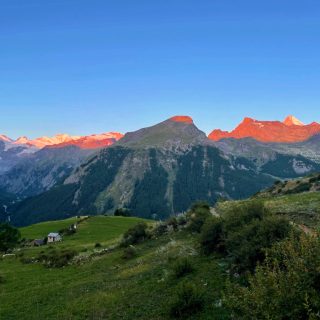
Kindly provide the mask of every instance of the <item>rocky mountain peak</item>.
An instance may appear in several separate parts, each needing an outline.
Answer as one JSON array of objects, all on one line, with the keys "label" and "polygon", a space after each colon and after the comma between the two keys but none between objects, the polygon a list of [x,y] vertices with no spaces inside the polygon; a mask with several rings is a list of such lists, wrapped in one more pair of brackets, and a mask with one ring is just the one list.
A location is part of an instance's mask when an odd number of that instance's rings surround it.
[{"label": "rocky mountain peak", "polygon": [[305,125],[298,119],[291,115],[286,118],[284,122],[278,121],[261,121],[246,117],[234,130],[229,132],[216,129],[210,133],[209,138],[214,141],[218,141],[222,139],[232,138],[236,139],[251,138],[263,142],[290,143],[302,142],[307,140],[314,135],[320,133],[320,124],[315,122]]},{"label": "rocky mountain peak", "polygon": [[290,116],[287,116],[285,120],[283,122],[285,125],[290,126],[296,125],[297,126],[304,126],[304,123],[302,122],[298,119],[292,115],[288,115]]},{"label": "rocky mountain peak", "polygon": [[189,116],[174,116],[169,119],[172,121],[177,122],[181,122],[189,124],[193,124],[193,119]]},{"label": "rocky mountain peak", "polygon": [[145,128],[132,132],[127,133],[116,145],[135,147],[147,147],[151,146],[156,147],[175,147],[184,148],[189,145],[196,144],[201,144],[207,142],[208,140],[205,134],[194,125],[192,118],[185,116],[175,116],[153,126]]}]

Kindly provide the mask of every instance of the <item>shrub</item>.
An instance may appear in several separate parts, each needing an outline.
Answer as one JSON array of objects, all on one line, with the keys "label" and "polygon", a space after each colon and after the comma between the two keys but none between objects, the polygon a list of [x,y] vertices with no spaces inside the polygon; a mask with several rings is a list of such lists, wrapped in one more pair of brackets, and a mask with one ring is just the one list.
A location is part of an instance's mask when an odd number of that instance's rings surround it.
[{"label": "shrub", "polygon": [[288,220],[283,217],[273,215],[265,209],[263,203],[254,201],[246,204],[239,210],[239,209],[229,212],[224,219],[224,231],[226,235],[226,242],[225,240],[226,249],[231,257],[232,257],[235,264],[235,268],[238,272],[253,271],[258,262],[262,262],[265,257],[265,249],[270,247],[276,242],[288,237],[292,228]]},{"label": "shrub", "polygon": [[114,211],[114,216],[119,216],[130,217],[131,215],[130,210],[125,208],[119,208]]},{"label": "shrub", "polygon": [[123,236],[123,238],[121,244],[122,247],[127,247],[130,245],[136,244],[141,242],[145,240],[148,237],[147,230],[148,227],[146,223],[142,222],[141,222],[127,230]]},{"label": "shrub", "polygon": [[94,247],[97,248],[101,248],[102,247],[101,243],[96,243]]},{"label": "shrub", "polygon": [[157,237],[161,236],[166,233],[167,233],[168,230],[166,222],[158,222],[155,226],[152,231],[153,235]]},{"label": "shrub", "polygon": [[179,214],[176,219],[177,219],[178,226],[182,226],[186,225],[187,221],[186,215],[184,214]]},{"label": "shrub", "polygon": [[175,318],[184,318],[195,314],[199,312],[203,309],[204,304],[204,300],[203,293],[195,286],[189,283],[183,283],[176,291],[176,296],[170,307],[170,315]]},{"label": "shrub", "polygon": [[198,201],[194,203],[191,206],[190,211],[194,212],[198,210],[203,210],[201,209],[205,210],[210,211],[210,205],[205,201]]},{"label": "shrub", "polygon": [[122,256],[123,259],[128,260],[134,258],[137,254],[136,250],[134,246],[130,245],[130,246],[124,249]]},{"label": "shrub", "polygon": [[172,267],[172,273],[175,278],[180,278],[188,274],[190,274],[194,272],[194,267],[190,260],[189,259],[185,257],[186,258],[181,258],[175,261]]},{"label": "shrub", "polygon": [[39,254],[38,258],[37,259],[41,262],[47,267],[59,268],[68,265],[69,263],[76,254],[76,251],[67,249],[65,249],[60,251],[58,250],[49,250],[51,251],[45,254]]},{"label": "shrub", "polygon": [[200,239],[200,243],[202,250],[204,254],[209,254],[213,252],[224,252],[225,250],[224,236],[223,227],[223,222],[221,218],[213,217],[209,217],[206,221],[202,229]]},{"label": "shrub", "polygon": [[26,257],[21,257],[20,260],[21,263],[25,264],[29,264],[34,263],[34,260],[32,258]]},{"label": "shrub", "polygon": [[177,230],[178,226],[177,218],[175,217],[170,217],[166,222],[167,226],[172,228],[174,231]]},{"label": "shrub", "polygon": [[213,252],[223,253],[230,258],[234,269],[237,272],[243,273],[247,271],[253,271],[258,262],[262,262],[265,257],[265,249],[270,247],[276,242],[284,239],[289,235],[292,228],[288,220],[279,216],[273,215],[265,209],[263,202],[255,200],[255,201],[246,202],[235,205],[231,205],[223,214],[221,218],[210,217],[204,224],[200,238],[200,244],[202,249],[205,254],[209,254]]},{"label": "shrub", "polygon": [[274,245],[271,250],[268,250],[268,255],[266,260],[262,265],[257,267],[254,275],[249,276],[249,284],[246,288],[235,283],[228,283],[224,299],[226,305],[231,311],[235,318],[244,319],[319,319],[320,299],[319,291],[320,289],[319,274],[320,256],[320,242],[318,236],[314,237],[302,234],[298,237],[293,234],[289,238]]},{"label": "shrub", "polygon": [[310,178],[309,181],[310,183],[314,183],[318,181],[320,178],[320,174],[319,176],[315,176]]},{"label": "shrub", "polygon": [[6,283],[5,282],[5,278],[1,273],[0,275],[0,284]]},{"label": "shrub", "polygon": [[18,244],[21,237],[19,230],[13,227],[6,223],[2,223],[1,225],[0,223],[0,251],[6,251],[12,249]]},{"label": "shrub", "polygon": [[211,216],[209,203],[204,202],[198,202],[192,205],[190,210],[187,214],[187,226],[190,231],[196,232],[200,232],[202,227],[205,222],[207,218]]}]

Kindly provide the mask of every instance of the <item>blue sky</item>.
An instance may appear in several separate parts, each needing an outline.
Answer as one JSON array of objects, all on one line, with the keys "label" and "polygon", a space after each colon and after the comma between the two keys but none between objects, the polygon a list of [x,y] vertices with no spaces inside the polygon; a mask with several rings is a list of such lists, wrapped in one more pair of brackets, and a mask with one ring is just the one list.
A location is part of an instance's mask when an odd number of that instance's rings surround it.
[{"label": "blue sky", "polygon": [[33,137],[64,132],[71,134],[85,134],[109,131],[130,131],[159,122],[173,115],[184,114],[192,116],[198,127],[207,132],[215,128],[231,129],[245,116],[261,119],[281,119],[292,113],[305,122],[320,121],[320,1],[270,0],[232,0],[134,0],[85,0],[0,0],[0,132],[16,138],[21,135]]}]

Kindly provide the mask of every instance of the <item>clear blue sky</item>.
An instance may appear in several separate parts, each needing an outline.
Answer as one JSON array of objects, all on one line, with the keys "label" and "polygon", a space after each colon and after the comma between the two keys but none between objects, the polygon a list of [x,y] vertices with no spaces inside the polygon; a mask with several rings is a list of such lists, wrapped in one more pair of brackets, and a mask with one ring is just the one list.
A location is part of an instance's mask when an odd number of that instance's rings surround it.
[{"label": "clear blue sky", "polygon": [[64,132],[72,134],[98,133],[111,130],[125,132],[156,123],[176,114],[186,114],[193,117],[198,127],[207,132],[215,128],[231,129],[245,116],[261,119],[281,119],[292,113],[305,122],[320,121],[320,1],[298,0],[190,0],[8,0],[0,0],[0,131],[15,138],[21,134],[33,137]]}]

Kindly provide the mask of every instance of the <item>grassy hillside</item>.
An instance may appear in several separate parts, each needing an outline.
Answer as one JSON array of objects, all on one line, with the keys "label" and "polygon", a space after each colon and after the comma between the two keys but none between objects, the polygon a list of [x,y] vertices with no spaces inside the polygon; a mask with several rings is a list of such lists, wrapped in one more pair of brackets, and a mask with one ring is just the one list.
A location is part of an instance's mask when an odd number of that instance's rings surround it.
[{"label": "grassy hillside", "polygon": [[[108,244],[111,240],[116,240],[131,226],[143,220],[139,218],[129,217],[131,218],[121,217],[93,216],[79,223],[79,228],[78,232],[71,236],[65,236],[62,244],[58,244],[59,246],[76,248],[93,246],[97,243],[104,245]],[[68,227],[74,223],[81,220],[74,217],[68,219],[56,221],[45,222],[21,228],[20,230],[23,238],[31,239],[42,238],[46,236],[50,232],[57,232],[60,230]]]},{"label": "grassy hillside", "polygon": [[216,209],[219,213],[224,214],[222,213],[231,207],[241,206],[243,204],[251,202],[257,199],[263,202],[268,209],[273,213],[280,215],[287,216],[291,220],[296,223],[305,225],[311,227],[317,227],[320,222],[320,192],[305,192],[301,193],[282,195],[278,196],[266,195],[265,193],[263,197],[254,198],[246,200],[238,201],[233,201],[219,202],[216,207]]},{"label": "grassy hillside", "polygon": [[[183,232],[169,234],[143,243],[137,246],[137,256],[132,259],[123,259],[123,249],[119,248],[109,253],[97,256],[82,263],[61,268],[49,269],[38,263],[30,264],[21,263],[18,258],[8,258],[0,260],[0,271],[3,281],[0,285],[0,319],[91,319],[169,319],[168,307],[175,297],[175,290],[182,281],[190,281],[199,284],[203,289],[210,288],[205,297],[207,303],[204,311],[192,319],[226,319],[226,312],[218,306],[225,275],[223,266],[210,257],[203,257],[198,254],[196,237],[188,232]],[[94,243],[101,242],[104,248],[112,243],[129,227],[143,219],[116,217],[92,217],[80,225],[78,233],[65,239],[61,244],[56,244],[55,247],[76,248],[82,257],[88,256],[99,249],[94,249]],[[189,256],[194,262],[195,272],[189,275],[183,280],[171,278],[172,263],[180,256]],[[44,235],[51,229],[63,227],[74,220],[69,219],[61,222],[43,223],[21,229],[22,234],[27,237]],[[38,248],[26,248],[24,256],[35,255],[42,251],[50,251],[49,245]]]},{"label": "grassy hillside", "polygon": [[[212,217],[209,208],[201,207],[187,215],[176,219],[170,219],[164,224],[156,224],[152,221],[136,218],[95,216],[81,222],[75,235],[65,236],[62,243],[38,247],[22,248],[15,251],[16,257],[8,257],[0,259],[0,319],[34,320],[39,319],[87,319],[108,319],[112,320],[151,319],[159,320],[172,319],[172,304],[181,307],[185,302],[181,297],[180,290],[190,285],[194,287],[187,295],[188,304],[199,312],[191,315],[188,319],[201,320],[230,319],[230,314],[237,312],[237,303],[242,301],[241,292],[232,299],[233,290],[229,283],[238,286],[243,291],[248,282],[248,272],[252,272],[258,262],[263,263],[264,249],[287,237],[291,228],[298,229],[295,224],[302,224],[308,226],[304,231],[318,226],[320,202],[320,191],[276,196],[266,196],[240,201],[219,202],[214,211],[223,217]],[[65,228],[76,221],[76,217],[65,220],[42,223],[20,229],[24,238],[37,238],[45,236],[50,232]],[[127,229],[141,222],[146,222],[149,227],[149,236],[142,242],[126,248],[115,246]],[[71,263],[60,267],[49,267],[41,261],[41,256],[54,253],[75,250],[76,254]],[[300,309],[304,308],[303,300],[299,298],[296,304]],[[253,319],[247,310],[248,316],[236,319]],[[264,306],[267,315],[271,314],[268,306]],[[291,225],[283,216],[296,223]],[[273,302],[280,301],[276,294]],[[255,310],[262,304],[258,300]],[[225,295],[229,287],[229,297]],[[284,299],[288,289],[284,289]],[[307,270],[306,275],[313,273]]]}]

